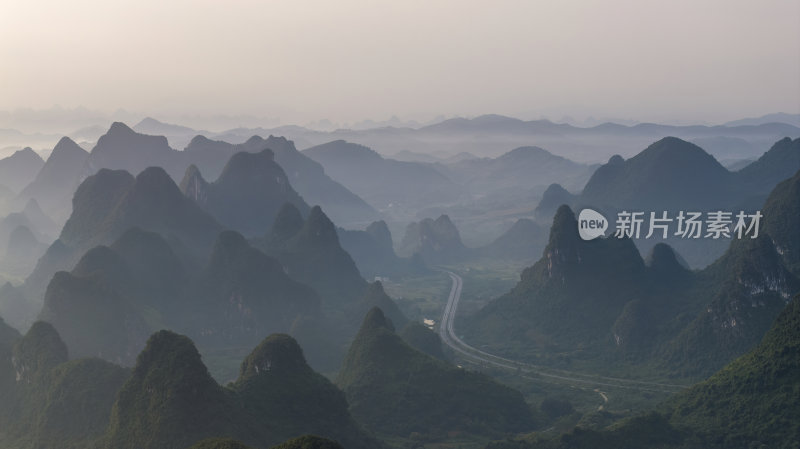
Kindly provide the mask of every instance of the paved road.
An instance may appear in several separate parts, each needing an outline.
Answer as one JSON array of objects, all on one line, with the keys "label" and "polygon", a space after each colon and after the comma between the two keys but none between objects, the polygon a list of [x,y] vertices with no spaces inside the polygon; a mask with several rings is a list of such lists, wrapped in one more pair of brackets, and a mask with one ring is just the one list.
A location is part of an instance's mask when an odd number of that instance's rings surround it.
[{"label": "paved road", "polygon": [[680,385],[616,378],[556,369],[546,367],[513,360],[486,352],[476,348],[464,342],[454,331],[454,323],[463,285],[462,278],[453,272],[445,271],[451,278],[453,283],[449,296],[439,327],[439,334],[443,342],[467,360],[480,365],[489,365],[503,369],[512,370],[528,378],[555,382],[584,388],[589,387],[595,389],[602,387],[608,387],[633,390],[672,393],[687,387]]}]

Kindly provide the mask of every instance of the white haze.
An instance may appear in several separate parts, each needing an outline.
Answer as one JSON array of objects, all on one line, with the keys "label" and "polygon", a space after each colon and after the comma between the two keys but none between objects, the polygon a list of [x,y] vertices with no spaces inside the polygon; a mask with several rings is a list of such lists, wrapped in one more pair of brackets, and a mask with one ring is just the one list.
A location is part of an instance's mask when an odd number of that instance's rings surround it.
[{"label": "white haze", "polygon": [[326,118],[335,123],[352,123],[365,119],[384,120],[392,116],[425,121],[441,115],[507,114],[524,118],[553,117],[616,117],[650,121],[717,122],[780,111],[800,113],[800,3],[795,0],[737,1],[724,0],[643,2],[634,0],[553,2],[549,1],[272,1],[152,0],[118,1],[96,0],[57,1],[3,0],[0,28],[0,111],[24,107],[46,109],[56,105],[112,111],[121,108],[159,117],[226,116],[252,115],[272,122],[304,124]]}]

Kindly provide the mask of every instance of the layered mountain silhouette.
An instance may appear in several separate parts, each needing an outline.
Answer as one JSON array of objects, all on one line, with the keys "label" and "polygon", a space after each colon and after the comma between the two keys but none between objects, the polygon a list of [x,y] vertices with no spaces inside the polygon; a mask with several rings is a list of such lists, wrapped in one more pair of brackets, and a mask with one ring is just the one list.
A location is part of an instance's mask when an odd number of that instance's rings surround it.
[{"label": "layered mountain silhouette", "polygon": [[301,213],[292,203],[286,203],[281,209],[270,232],[262,244],[262,249],[279,260],[290,277],[311,286],[323,295],[324,305],[336,308],[353,303],[366,289],[367,283],[361,276],[351,256],[341,247],[335,226],[319,206],[313,207],[304,220]]},{"label": "layered mountain silhouette", "polygon": [[44,212],[42,208],[36,199],[31,198],[25,203],[25,207],[21,211],[30,221],[30,222],[41,236],[54,236],[59,234],[60,227],[48,214]]},{"label": "layered mountain silhouette", "polygon": [[[571,198],[558,190],[551,191],[543,197],[536,214],[544,219],[558,200],[578,208],[589,207],[603,212],[611,218],[621,211],[671,212],[673,216],[680,210],[705,212],[721,210],[736,213],[742,210],[751,212],[759,208],[775,185],[800,170],[800,139],[781,139],[759,159],[745,169],[731,173],[701,148],[693,144],[674,137],[666,137],[652,144],[635,156],[626,160],[619,156],[612,157],[608,163],[598,168],[589,180],[580,195]],[[665,241],[682,253],[693,267],[705,267],[719,257],[726,249],[724,242],[709,239],[697,242],[671,236]],[[650,250],[656,241],[637,240],[637,244],[645,252]]]},{"label": "layered mountain silhouette", "polygon": [[185,149],[185,157],[199,168],[201,172],[212,179],[218,177],[225,163],[230,157],[239,152],[259,153],[265,149],[270,149],[274,155],[274,159],[284,170],[294,189],[309,203],[319,205],[329,212],[337,223],[347,223],[374,219],[378,213],[360,198],[332,179],[327,175],[321,165],[297,150],[293,142],[282,137],[269,136],[266,140],[259,136],[254,136],[243,143],[234,145],[226,142],[211,140],[203,136],[196,136]]},{"label": "layered mountain silhouette", "polygon": [[380,434],[405,437],[414,432],[436,439],[454,431],[475,435],[497,435],[525,430],[532,426],[530,410],[518,392],[496,383],[487,376],[458,368],[411,347],[395,334],[393,325],[378,308],[373,308],[366,316],[358,334],[353,342],[337,379],[337,384],[345,391],[352,415],[369,428]]},{"label": "layered mountain silhouette", "polygon": [[53,243],[38,263],[36,268],[26,281],[25,286],[31,298],[41,297],[47,284],[55,272],[70,269],[83,253],[97,245],[109,245],[129,229],[136,227],[161,234],[177,250],[188,258],[204,258],[222,228],[215,219],[201,209],[195,202],[184,196],[166,172],[160,168],[150,167],[134,177],[126,171],[103,169],[86,179],[79,187],[73,199],[73,212],[63,227],[59,239]]},{"label": "layered mountain silhouette", "polygon": [[546,189],[542,195],[542,198],[534,211],[535,216],[540,219],[549,221],[554,215],[560,205],[565,204],[574,204],[576,200],[576,197],[565,189],[559,183],[553,183]]},{"label": "layered mountain silhouette", "polygon": [[[315,290],[288,277],[279,262],[251,247],[241,235],[233,231],[226,231],[220,234],[205,267],[196,274],[186,266],[162,235],[133,227],[110,246],[98,246],[87,252],[70,272],[57,272],[48,285],[40,318],[49,321],[57,328],[76,356],[100,357],[122,365],[131,366],[150,333],[161,328],[177,329],[192,336],[206,348],[251,346],[271,332],[288,332],[294,330],[297,321],[305,317],[320,321],[320,301]],[[306,343],[319,346],[325,340],[309,338]]]},{"label": "layered mountain silhouette", "polygon": [[0,159],[0,184],[18,193],[34,178],[44,165],[43,159],[34,151],[31,148],[27,147],[3,159]]},{"label": "layered mountain silhouette", "polygon": [[[668,137],[654,143],[637,155],[625,161],[615,157],[606,164],[598,168],[587,183],[581,196],[581,201],[601,207],[608,205],[638,209],[658,207],[664,210],[692,209],[729,206],[734,197],[727,197],[730,193],[730,173],[711,156],[699,147],[676,138]],[[721,205],[719,199],[726,199]]]},{"label": "layered mountain silhouette", "polygon": [[219,346],[232,345],[252,345],[263,337],[265,332],[289,332],[293,323],[300,317],[307,316],[319,318],[320,310],[320,300],[316,292],[306,285],[298,282],[287,276],[279,262],[254,248],[239,234],[233,231],[224,231],[218,238],[208,264],[199,275],[195,285],[190,288],[191,310],[181,312],[186,321],[181,327],[207,345]]},{"label": "layered mountain silhouette", "polygon": [[110,247],[98,246],[87,252],[70,272],[57,272],[48,285],[40,318],[54,324],[76,356],[101,358],[123,365],[131,366],[153,329],[174,321],[179,309],[185,275],[179,261],[160,236],[133,228]]},{"label": "layered mountain silhouette", "polygon": [[447,215],[442,215],[435,220],[427,217],[419,222],[410,223],[407,227],[400,245],[401,253],[409,255],[418,255],[427,263],[433,264],[450,262],[464,258],[469,251],[462,242],[459,231]]},{"label": "layered mountain silhouette", "polygon": [[151,117],[146,117],[132,127],[137,132],[143,134],[165,136],[168,140],[170,145],[174,148],[183,148],[187,146],[193,137],[199,134],[209,134],[204,131],[199,131],[188,127],[175,124],[167,123],[158,120]]},{"label": "layered mountain silhouette", "polygon": [[471,158],[444,165],[444,173],[453,180],[467,187],[471,192],[482,194],[529,190],[558,182],[572,189],[581,189],[586,183],[595,167],[574,162],[538,147],[527,146],[517,148],[496,158]]},{"label": "layered mountain silhouette", "polygon": [[[309,367],[297,342],[287,335],[275,334],[263,340],[243,361],[238,379],[224,388],[211,378],[192,341],[187,337],[168,331],[160,331],[150,336],[132,371],[93,357],[69,360],[67,347],[54,327],[45,322],[36,322],[23,337],[0,321],[0,423],[3,427],[0,442],[4,447],[45,447],[57,449],[98,448],[184,448],[196,443],[201,447],[228,448],[248,447],[265,449],[281,444],[296,448],[299,443],[328,449],[334,440],[353,448],[380,448],[384,445],[363,431],[350,415],[345,395],[329,381]],[[311,434],[322,437],[301,436]]]},{"label": "layered mountain silhouette", "polygon": [[32,231],[24,225],[20,225],[8,234],[5,250],[0,259],[0,266],[4,272],[11,273],[27,274],[29,269],[34,266],[36,262],[47,249],[47,245],[39,241]]},{"label": "layered mountain silhouette", "polygon": [[326,173],[365,200],[372,206],[380,211],[387,211],[434,203],[442,201],[452,201],[460,195],[460,188],[431,165],[422,163],[398,161],[384,158],[376,152],[367,147],[339,140],[306,149],[302,153],[323,165]]},{"label": "layered mountain silhouette", "polygon": [[123,170],[133,173],[138,173],[153,165],[161,167],[175,179],[180,179],[186,167],[181,157],[181,153],[171,148],[165,136],[156,136],[138,133],[121,122],[114,122],[106,133],[98,139],[97,143],[90,153],[84,169],[86,174],[92,174],[102,169]]},{"label": "layered mountain silhouette", "polygon": [[300,348],[294,340],[284,334],[267,337],[243,362],[238,380],[223,389],[210,376],[191,340],[165,330],[153,335],[139,357],[132,376],[121,389],[112,410],[106,442],[108,448],[158,448],[187,447],[202,439],[223,436],[232,437],[255,448],[268,448],[290,437],[311,433],[332,438],[355,448],[381,447],[378,443],[361,431],[349,415],[344,395],[331,383],[308,367]]},{"label": "layered mountain silhouette", "polygon": [[248,236],[262,235],[270,228],[281,206],[287,202],[295,205],[302,213],[307,214],[309,207],[302,198],[292,187],[283,169],[275,162],[273,151],[266,149],[258,153],[239,152],[233,155],[228,161],[218,179],[210,184],[206,182],[199,171],[193,166],[188,169],[181,184],[184,194],[195,201],[227,227],[238,231]]},{"label": "layered mountain silhouette", "polygon": [[503,260],[533,260],[541,254],[546,244],[546,229],[530,219],[522,218],[514,222],[514,224],[505,232],[486,246],[477,249],[477,253],[485,257]]},{"label": "layered mountain silhouette", "polygon": [[368,279],[375,277],[396,277],[425,272],[426,268],[423,261],[419,258],[399,258],[394,250],[392,236],[385,221],[372,222],[365,230],[347,230],[340,227],[337,231],[341,245],[352,257],[362,275]]},{"label": "layered mountain silhouette", "polygon": [[768,199],[773,212],[763,218],[761,235],[755,239],[734,240],[725,255],[705,270],[690,273],[682,264],[679,257],[666,244],[655,246],[646,265],[631,239],[611,237],[585,241],[578,236],[575,216],[567,206],[562,206],[555,215],[549,242],[541,259],[522,273],[520,283],[510,292],[484,307],[465,328],[472,338],[502,347],[509,342],[523,343],[533,351],[575,351],[580,347],[591,348],[595,354],[616,354],[628,359],[654,363],[679,375],[697,377],[711,373],[751,348],[761,337],[792,295],[800,290],[800,280],[788,270],[777,248],[790,245],[789,233],[770,235],[765,230],[791,219],[784,216],[798,201],[789,185],[782,185]]},{"label": "layered mountain silhouette", "polygon": [[45,163],[33,180],[22,191],[19,195],[21,199],[34,199],[61,223],[68,218],[71,211],[71,199],[85,174],[84,170],[89,153],[79,146],[68,137],[63,137],[56,145]]}]

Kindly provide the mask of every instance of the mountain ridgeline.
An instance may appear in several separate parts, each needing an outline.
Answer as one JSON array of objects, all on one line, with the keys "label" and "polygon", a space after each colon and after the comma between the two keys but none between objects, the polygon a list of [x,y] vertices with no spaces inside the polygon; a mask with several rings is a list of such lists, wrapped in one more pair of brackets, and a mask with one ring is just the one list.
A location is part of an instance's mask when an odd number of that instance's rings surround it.
[{"label": "mountain ridgeline", "polygon": [[[270,149],[256,153],[242,152],[233,154],[216,181],[206,184],[196,167],[188,169],[182,192],[166,172],[158,167],[149,167],[134,177],[126,171],[103,169],[88,177],[77,189],[70,218],[22,287],[4,286],[1,299],[14,324],[24,329],[35,317],[53,323],[76,356],[97,357],[130,367],[151,333],[166,328],[185,333],[197,341],[203,351],[222,351],[225,347],[246,348],[274,332],[290,333],[302,341],[314,365],[335,370],[359,324],[351,316],[362,316],[374,304],[394,310],[398,320],[405,319],[385,292],[372,293],[350,255],[340,245],[336,227],[318,205],[311,209],[294,190]],[[229,376],[231,368],[215,365],[215,375]],[[388,263],[407,264],[395,256]]]},{"label": "mountain ridgeline", "polygon": [[315,438],[316,443],[337,441],[352,448],[380,448],[381,444],[361,429],[349,414],[345,397],[332,383],[309,367],[298,344],[288,335],[274,334],[263,340],[243,361],[238,379],[223,388],[212,379],[192,341],[187,337],[168,331],[160,331],[150,336],[131,370],[94,358],[68,359],[68,351],[55,328],[44,322],[36,322],[23,337],[15,334],[10,341],[0,341],[0,391],[4,399],[0,404],[0,446],[20,448],[186,448],[209,438],[229,437],[243,442],[242,446],[199,446],[269,448],[288,439],[313,434],[332,439]]},{"label": "mountain ridgeline", "polygon": [[[399,161],[342,139],[361,134],[351,131],[301,133],[297,143],[262,130],[237,129],[215,134],[146,119],[134,128],[115,122],[89,152],[65,136],[45,161],[28,147],[0,162],[0,447],[20,449],[135,448],[173,449],[364,448],[481,445],[497,448],[668,447],[789,447],[797,438],[797,323],[800,275],[800,139],[782,138],[758,159],[732,172],[696,144],[672,136],[659,139],[631,158],[616,156],[599,166],[575,162],[542,149],[554,133],[580,134],[581,139],[620,132],[637,141],[674,130],[698,143],[741,145],[735,136],[718,136],[704,127],[620,126],[609,124],[577,131],[572,126],[488,116],[451,120],[416,130],[385,128],[383,135],[445,140],[454,133],[472,132],[471,152],[485,135],[509,134],[506,144],[475,155],[421,154],[413,141],[397,141]],[[612,236],[586,241],[579,236],[576,212],[589,206],[612,218],[619,210],[763,212],[759,236],[709,241],[629,239]],[[507,361],[508,366],[479,359],[476,371],[457,365],[467,353],[450,352],[427,317],[440,313],[447,296],[436,269],[464,270],[464,306],[456,316],[458,338]],[[672,386],[699,381],[649,412],[636,415],[639,400],[653,402],[663,392],[619,393],[618,383]],[[795,127],[757,125],[759,143]],[[514,288],[497,297],[498,285],[508,290],[507,274],[527,264]],[[610,383],[594,391],[574,376]],[[406,229],[396,248],[391,233]],[[563,374],[541,375],[531,365]],[[401,303],[389,296],[402,291]]]},{"label": "mountain ridgeline", "polygon": [[655,410],[632,417],[603,430],[577,428],[557,438],[535,437],[518,440],[499,441],[488,445],[486,449],[610,449],[625,448],[658,449],[674,448],[743,449],[756,447],[793,448],[800,437],[800,430],[796,424],[800,416],[800,394],[797,389],[797,377],[800,372],[800,333],[800,296],[795,296],[778,316],[766,334],[757,346],[728,364],[709,378],[670,398]]},{"label": "mountain ridgeline", "polygon": [[218,179],[211,183],[205,181],[198,169],[190,166],[181,184],[185,195],[194,200],[226,227],[240,232],[247,236],[262,235],[273,223],[278,211],[283,204],[289,202],[306,214],[310,208],[290,184],[285,172],[274,160],[274,153],[270,150],[266,149],[258,153],[239,152],[233,155],[223,169]]},{"label": "mountain ridgeline", "polygon": [[[511,292],[493,301],[470,319],[466,331],[470,339],[488,343],[501,352],[521,347],[529,348],[522,356],[554,352],[579,354],[590,348],[598,358],[611,357],[621,362],[652,363],[677,375],[703,377],[754,346],[792,296],[800,290],[800,280],[790,269],[792,247],[797,232],[784,232],[784,223],[796,221],[791,215],[800,201],[796,191],[800,178],[796,175],[779,185],[768,198],[761,233],[758,238],[734,239],[724,256],[706,269],[694,272],[685,269],[672,249],[663,243],[655,246],[646,264],[631,239],[611,237],[585,241],[578,236],[577,221],[569,207],[561,206],[554,217],[549,242],[541,259],[522,273],[520,282]],[[776,229],[775,235],[768,234],[770,229]]]},{"label": "mountain ridgeline", "polygon": [[336,382],[345,393],[354,417],[378,434],[405,437],[415,433],[440,440],[450,432],[484,435],[497,435],[529,429],[533,425],[531,412],[520,393],[497,383],[487,376],[464,370],[411,347],[395,333],[393,324],[378,307],[368,312],[358,333],[351,346]]}]

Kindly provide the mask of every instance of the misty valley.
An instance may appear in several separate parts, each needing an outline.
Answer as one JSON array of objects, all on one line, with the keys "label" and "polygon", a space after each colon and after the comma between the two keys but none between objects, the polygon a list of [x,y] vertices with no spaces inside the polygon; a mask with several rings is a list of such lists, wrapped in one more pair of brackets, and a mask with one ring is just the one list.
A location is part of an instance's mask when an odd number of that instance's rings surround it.
[{"label": "misty valley", "polygon": [[[411,449],[796,448],[800,441],[800,125],[768,120],[712,126],[605,123],[590,127],[489,115],[416,126],[386,126],[324,131],[295,126],[271,129],[238,127],[213,133],[147,118],[132,126],[122,122],[65,136],[28,135],[37,150],[12,143],[0,158],[0,448],[19,449]],[[670,223],[655,233],[628,234],[618,226],[632,211]],[[694,239],[679,231],[690,212],[704,219]]]}]

